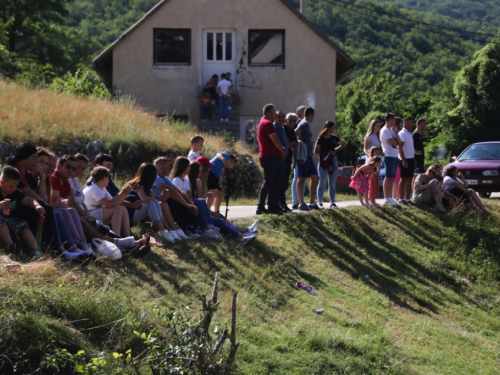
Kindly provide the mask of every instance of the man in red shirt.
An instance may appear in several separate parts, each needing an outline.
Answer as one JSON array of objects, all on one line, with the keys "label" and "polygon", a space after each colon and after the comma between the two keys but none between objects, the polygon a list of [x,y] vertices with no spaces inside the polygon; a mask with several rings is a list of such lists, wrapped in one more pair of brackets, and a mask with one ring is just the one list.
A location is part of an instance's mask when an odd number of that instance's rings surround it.
[{"label": "man in red shirt", "polygon": [[[285,158],[286,150],[279,139],[275,127],[272,125],[275,118],[275,106],[272,104],[266,104],[263,109],[263,117],[260,121],[257,134],[259,149],[259,157],[260,163],[264,171],[264,180],[259,193],[259,202],[257,208],[256,214],[268,213],[282,215],[283,213],[279,206],[277,199],[277,190],[279,186],[278,182],[276,178],[279,162]],[[268,203],[268,209],[266,210],[265,206],[266,198]]]}]

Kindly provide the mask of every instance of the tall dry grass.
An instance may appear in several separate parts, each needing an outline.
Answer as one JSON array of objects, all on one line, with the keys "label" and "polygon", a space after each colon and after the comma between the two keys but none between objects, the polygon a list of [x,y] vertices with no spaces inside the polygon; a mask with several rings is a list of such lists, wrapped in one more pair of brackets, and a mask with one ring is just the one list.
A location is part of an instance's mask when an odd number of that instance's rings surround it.
[{"label": "tall dry grass", "polygon": [[[190,148],[190,137],[196,134],[202,134],[205,139],[205,154],[209,155],[226,146],[221,136],[203,133],[193,126],[168,119],[161,119],[137,106],[131,99],[123,98],[116,102],[78,97],[45,89],[31,89],[6,80],[0,80],[0,139],[12,145],[26,141],[56,149],[61,142],[70,143],[78,140],[84,143],[92,140],[103,141],[108,148],[117,144],[130,145],[135,144],[143,146],[150,150],[157,150],[179,152]],[[237,142],[234,147],[239,152],[248,152],[243,143]]]}]

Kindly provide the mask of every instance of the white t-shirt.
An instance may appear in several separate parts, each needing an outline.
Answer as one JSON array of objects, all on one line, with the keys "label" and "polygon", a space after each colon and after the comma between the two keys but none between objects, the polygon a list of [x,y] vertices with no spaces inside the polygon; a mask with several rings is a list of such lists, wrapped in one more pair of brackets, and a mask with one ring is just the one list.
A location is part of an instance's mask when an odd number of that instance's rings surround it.
[{"label": "white t-shirt", "polygon": [[452,185],[454,182],[458,182],[456,180],[449,176],[445,176],[443,180],[443,186],[445,191],[449,191],[455,187]]},{"label": "white t-shirt", "polygon": [[93,184],[84,188],[83,193],[85,198],[84,202],[89,211],[91,211],[103,207],[99,202],[101,199],[106,198],[111,201],[112,197],[105,188],[101,188],[95,184]]},{"label": "white t-shirt", "polygon": [[77,204],[81,206],[84,202],[84,195],[82,190],[80,184],[79,178],[76,177],[72,177],[68,179],[68,181],[74,193],[75,201]]},{"label": "white t-shirt", "polygon": [[175,177],[172,181],[173,184],[180,190],[185,193],[188,191],[191,191],[191,188],[190,183],[188,178],[186,176],[183,180],[179,177]]},{"label": "white t-shirt", "polygon": [[[406,159],[413,159],[415,155],[414,150],[414,145],[412,133],[410,132],[406,129],[402,129],[398,134],[401,141],[402,142],[404,143],[402,148]],[[399,158],[401,159],[400,155]]]},{"label": "white t-shirt", "polygon": [[219,81],[218,86],[220,88],[220,92],[224,95],[226,95],[229,93],[229,89],[231,86],[231,82],[225,79]]},{"label": "white t-shirt", "polygon": [[197,151],[191,150],[190,150],[188,154],[188,159],[189,161],[193,161],[197,159],[197,158],[201,156]]},{"label": "white t-shirt", "polygon": [[386,126],[383,126],[380,132],[380,140],[382,148],[382,149],[386,157],[398,157],[398,151],[397,147],[393,147],[388,141],[389,139],[393,139],[396,143],[397,142],[397,138],[395,132],[390,129]]}]

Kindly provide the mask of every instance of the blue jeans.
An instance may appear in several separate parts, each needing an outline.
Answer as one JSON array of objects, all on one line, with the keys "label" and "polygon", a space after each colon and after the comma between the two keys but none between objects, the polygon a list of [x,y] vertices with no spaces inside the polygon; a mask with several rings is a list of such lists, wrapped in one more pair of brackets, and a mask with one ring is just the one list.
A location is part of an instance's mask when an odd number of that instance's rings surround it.
[{"label": "blue jeans", "polygon": [[135,211],[134,216],[134,225],[141,221],[149,217],[152,222],[155,223],[163,217],[161,208],[157,200],[152,200],[145,203],[143,201],[141,209]]},{"label": "blue jeans", "polygon": [[211,116],[211,108],[207,106],[203,106],[202,105],[201,110],[202,119],[210,120]]},{"label": "blue jeans", "polygon": [[[298,172],[296,168],[294,168],[294,177],[293,179],[291,188],[292,192],[292,204],[294,205],[298,205],[299,203],[298,195],[297,192],[297,188]],[[303,197],[304,199],[306,189],[304,189],[303,192]]]},{"label": "blue jeans", "polygon": [[65,249],[69,249],[75,245],[75,242],[61,212],[54,210],[54,214],[56,223],[56,231],[57,241],[59,241],[59,245],[63,245]]},{"label": "blue jeans", "polygon": [[220,228],[222,234],[230,236],[232,238],[236,238],[239,236],[239,232],[227,224],[227,222],[221,218],[212,217],[211,219],[213,223],[213,225],[219,228]]},{"label": "blue jeans", "polygon": [[228,119],[229,117],[228,111],[229,101],[229,97],[228,97],[224,99],[222,95],[219,96],[220,106],[220,118],[223,119]]},{"label": "blue jeans", "polygon": [[198,209],[198,212],[197,217],[200,223],[200,225],[204,230],[208,225],[212,225],[212,218],[209,212],[209,210],[205,200],[200,198],[196,199],[193,199],[193,203],[195,204]]},{"label": "blue jeans", "polygon": [[319,184],[318,185],[317,192],[318,202],[322,202],[323,200],[325,184],[328,182],[328,188],[330,203],[334,203],[336,194],[336,185],[338,170],[338,163],[337,158],[338,157],[334,156],[333,161],[333,172],[329,175],[329,170],[321,168],[319,164],[318,165]]}]

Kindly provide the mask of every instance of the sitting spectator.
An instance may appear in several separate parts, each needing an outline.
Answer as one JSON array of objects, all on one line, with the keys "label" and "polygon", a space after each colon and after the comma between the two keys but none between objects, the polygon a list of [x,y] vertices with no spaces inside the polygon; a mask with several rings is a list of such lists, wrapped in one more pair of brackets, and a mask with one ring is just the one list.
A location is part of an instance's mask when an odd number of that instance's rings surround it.
[{"label": "sitting spectator", "polygon": [[192,137],[190,141],[191,145],[191,149],[188,154],[188,158],[190,162],[191,161],[195,160],[200,156],[199,152],[203,149],[204,139],[200,135],[196,135]]},{"label": "sitting spectator", "polygon": [[24,194],[17,188],[21,177],[19,173],[15,168],[7,166],[1,170],[0,179],[0,207],[2,210],[0,217],[0,241],[4,243],[10,253],[17,259],[24,259],[25,255],[13,240],[13,237],[19,236],[28,253],[32,254],[35,258],[41,256],[41,251],[37,244],[28,224],[24,221],[16,217],[15,213],[24,205],[34,209],[41,215],[45,214],[45,209],[34,199]]},{"label": "sitting spectator", "polygon": [[110,224],[113,231],[119,236],[130,237],[130,226],[128,213],[125,207],[121,205],[127,196],[132,190],[131,186],[126,184],[116,196],[112,197],[106,189],[110,181],[110,171],[106,168],[101,166],[93,169],[91,173],[92,179],[89,180],[83,192],[85,198],[84,202],[89,211],[90,215],[106,224]]},{"label": "sitting spectator", "polygon": [[200,120],[203,122],[207,121],[211,121],[212,111],[211,112],[212,106],[212,99],[209,92],[205,90],[204,94],[200,100],[201,114],[202,119]]},{"label": "sitting spectator", "polygon": [[217,74],[214,74],[211,79],[209,79],[206,83],[203,90],[207,90],[209,92],[212,99],[212,104],[215,104],[215,101],[218,100],[217,88],[218,84],[218,78],[219,78]]},{"label": "sitting spectator", "polygon": [[83,210],[89,212],[86,208],[84,203],[84,199],[83,190],[80,184],[80,179],[83,174],[87,168],[89,163],[89,160],[84,154],[78,153],[74,156],[76,160],[76,170],[72,173],[72,177],[68,180],[73,191],[74,195],[74,200]]},{"label": "sitting spectator", "polygon": [[464,201],[468,203],[475,209],[479,211],[486,211],[486,210],[480,198],[474,190],[469,188],[466,181],[463,176],[456,166],[452,166],[446,170],[443,184],[445,190],[459,199],[459,201]]},{"label": "sitting spectator", "polygon": [[199,222],[199,226],[203,229],[205,235],[217,239],[221,239],[219,235],[211,228],[212,223],[210,217],[210,213],[205,201],[202,199],[191,201],[190,194],[191,187],[187,176],[190,169],[190,163],[188,159],[184,157],[177,157],[172,168],[170,179],[174,185],[176,187],[185,194],[192,203],[198,208],[196,216]]},{"label": "sitting spectator", "polygon": [[164,220],[161,207],[152,190],[153,185],[157,177],[157,169],[153,164],[143,163],[139,168],[135,178],[128,182],[137,192],[141,203],[141,209],[137,210],[134,216],[134,225],[149,217],[152,223],[153,228],[156,230],[161,239],[172,243],[176,239],[181,240],[175,232],[171,233],[168,230],[168,225]]},{"label": "sitting spectator", "polygon": [[443,212],[447,212],[445,208],[442,203],[442,195],[440,190],[440,186],[439,182],[435,178],[435,176],[439,175],[439,170],[440,170],[438,166],[433,165],[428,168],[426,172],[419,175],[415,178],[413,189],[413,202],[417,204],[429,205],[434,204],[436,209]]}]

